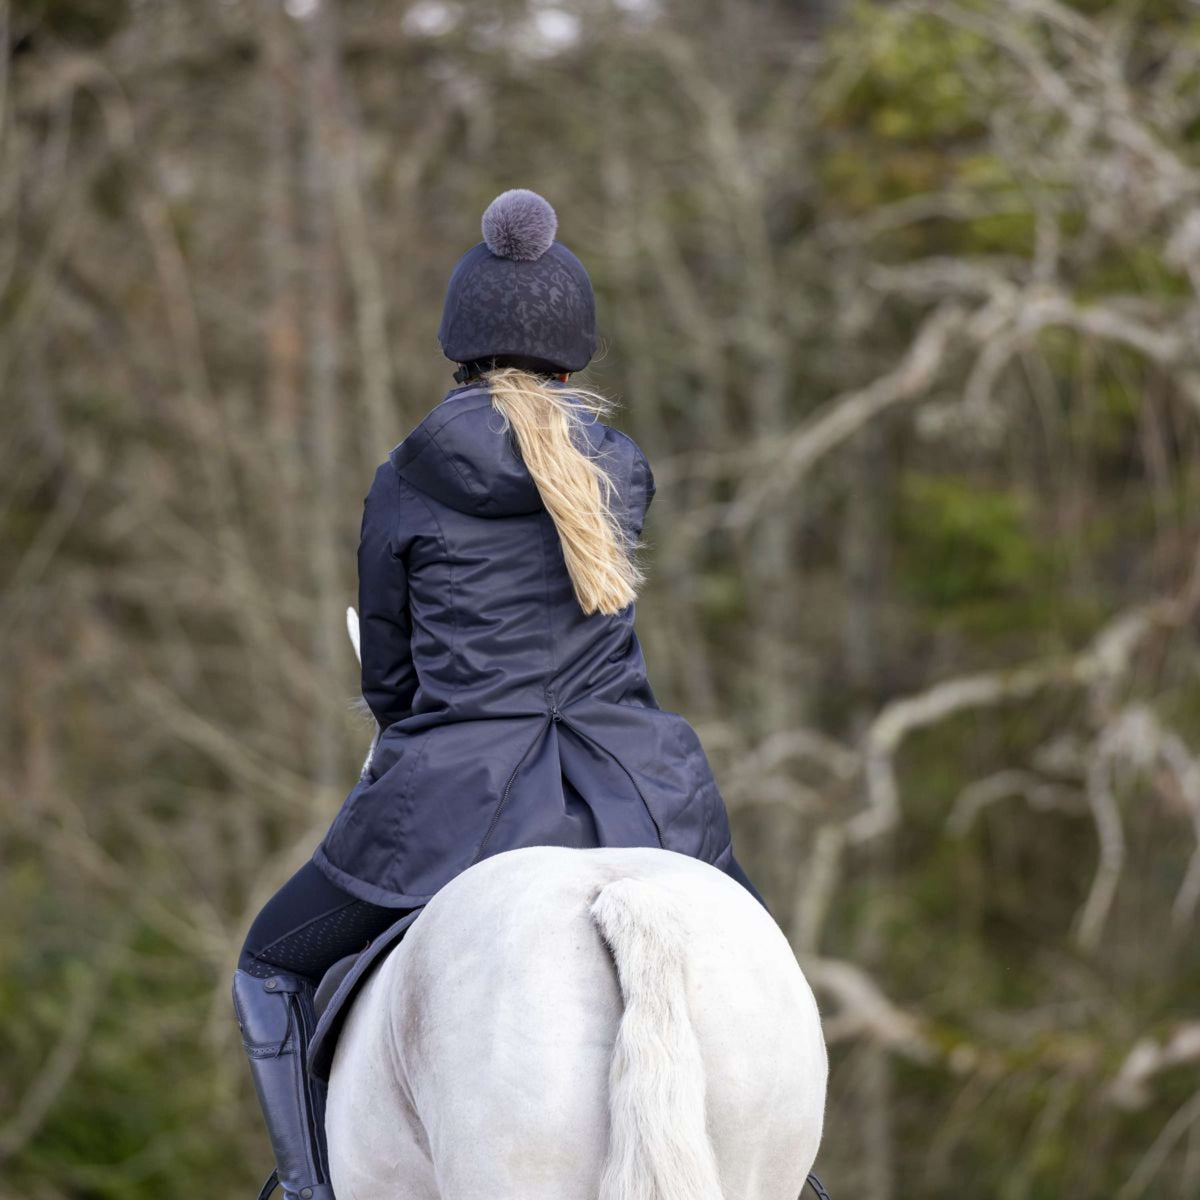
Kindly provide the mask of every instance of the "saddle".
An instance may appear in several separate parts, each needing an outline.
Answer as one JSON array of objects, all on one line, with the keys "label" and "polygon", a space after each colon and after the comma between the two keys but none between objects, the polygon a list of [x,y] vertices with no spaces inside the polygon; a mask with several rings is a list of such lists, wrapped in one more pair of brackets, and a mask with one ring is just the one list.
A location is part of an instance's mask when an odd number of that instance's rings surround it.
[{"label": "saddle", "polygon": [[351,955],[334,964],[322,979],[314,998],[314,1004],[318,1020],[309,1048],[310,1074],[327,1083],[338,1038],[352,1002],[374,969],[397,944],[423,910],[416,909],[407,912],[357,955]]}]

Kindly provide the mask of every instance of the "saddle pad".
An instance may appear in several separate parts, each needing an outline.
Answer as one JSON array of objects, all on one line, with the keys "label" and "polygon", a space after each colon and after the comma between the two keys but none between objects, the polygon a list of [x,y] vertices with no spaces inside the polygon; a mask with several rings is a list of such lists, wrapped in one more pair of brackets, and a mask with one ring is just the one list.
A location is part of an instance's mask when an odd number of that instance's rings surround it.
[{"label": "saddle pad", "polygon": [[[336,964],[326,976],[335,975],[330,988],[323,979],[318,995],[325,993],[316,1029],[309,1044],[309,1072],[320,1080],[327,1082],[338,1037],[353,1000],[371,972],[400,940],[422,911],[420,908],[408,911],[352,961],[343,960]],[[335,976],[340,971],[340,980]]]}]

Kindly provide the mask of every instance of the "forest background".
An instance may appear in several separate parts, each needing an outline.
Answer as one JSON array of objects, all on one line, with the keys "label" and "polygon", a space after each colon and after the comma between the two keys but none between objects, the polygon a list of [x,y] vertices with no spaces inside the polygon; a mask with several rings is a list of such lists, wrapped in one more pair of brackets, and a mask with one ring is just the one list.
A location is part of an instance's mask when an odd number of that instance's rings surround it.
[{"label": "forest background", "polygon": [[369,732],[352,709],[357,673],[344,629],[362,500],[376,464],[452,383],[434,337],[446,278],[492,196],[511,185],[542,191],[596,282],[604,347],[585,379],[614,397],[657,469],[639,625],[659,699],[697,724],[731,808],[737,843],[819,992],[833,1061],[822,1170],[837,1200],[1200,1196],[1200,655],[1200,9],[1175,1],[927,0],[837,5],[757,0],[0,0],[0,806],[0,1196],[44,1200],[253,1195],[268,1159],[227,996],[236,947],[254,909],[309,853],[354,778]]}]

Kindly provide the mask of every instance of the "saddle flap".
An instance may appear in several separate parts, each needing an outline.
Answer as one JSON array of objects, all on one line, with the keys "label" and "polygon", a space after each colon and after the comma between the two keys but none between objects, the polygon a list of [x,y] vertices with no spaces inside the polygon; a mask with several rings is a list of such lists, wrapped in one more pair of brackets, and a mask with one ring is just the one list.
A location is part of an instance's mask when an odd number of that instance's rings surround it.
[{"label": "saddle flap", "polygon": [[[316,1002],[319,1017],[316,1029],[309,1045],[309,1072],[318,1079],[327,1082],[339,1034],[354,998],[372,971],[395,946],[420,914],[421,908],[405,912],[390,928],[377,938],[356,958],[340,960],[326,975],[319,987]],[[331,983],[330,975],[336,977]]]},{"label": "saddle flap", "polygon": [[369,946],[367,950],[348,955],[335,963],[326,972],[322,978],[314,996],[314,1010],[319,1021],[345,978],[361,956],[369,951]]}]

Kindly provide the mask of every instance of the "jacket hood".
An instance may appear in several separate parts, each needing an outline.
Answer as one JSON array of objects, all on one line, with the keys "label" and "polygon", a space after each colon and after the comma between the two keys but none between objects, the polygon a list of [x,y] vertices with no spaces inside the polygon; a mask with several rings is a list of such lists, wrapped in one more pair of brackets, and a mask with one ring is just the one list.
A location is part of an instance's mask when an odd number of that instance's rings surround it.
[{"label": "jacket hood", "polygon": [[[391,453],[390,458],[400,476],[413,487],[457,511],[483,517],[501,517],[530,514],[543,508],[538,489],[516,450],[514,440],[493,406],[487,387],[474,383],[452,390]],[[595,420],[584,427],[594,451],[599,449],[608,428]]]}]

